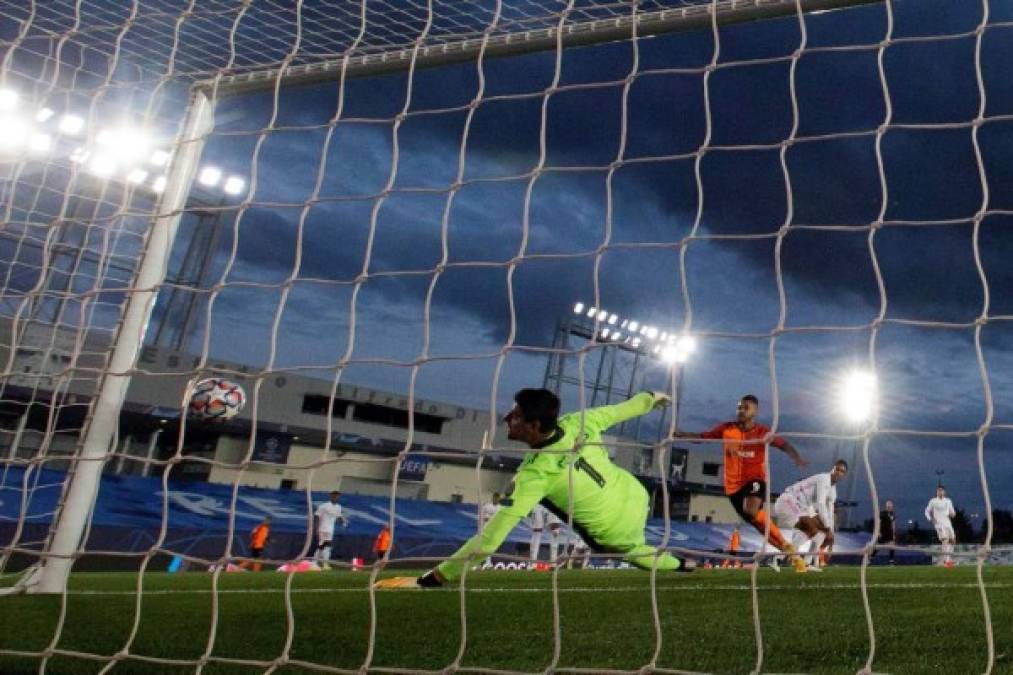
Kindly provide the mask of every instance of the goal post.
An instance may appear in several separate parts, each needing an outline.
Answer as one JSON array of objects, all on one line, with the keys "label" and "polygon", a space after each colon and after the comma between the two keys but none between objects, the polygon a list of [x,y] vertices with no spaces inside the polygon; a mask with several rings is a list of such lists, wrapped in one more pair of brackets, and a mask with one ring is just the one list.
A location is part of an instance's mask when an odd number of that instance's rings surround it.
[{"label": "goal post", "polygon": [[159,289],[166,276],[169,258],[204,143],[214,124],[213,104],[205,92],[194,91],[169,168],[165,188],[154,215],[137,271],[111,351],[111,355],[70,473],[65,493],[55,518],[50,540],[41,556],[42,564],[37,577],[37,584],[29,582],[27,590],[39,593],[63,593],[93,510],[102,472],[117,437],[122,407]]},{"label": "goal post", "polygon": [[282,69],[270,68],[216,77],[196,84],[201,88],[214,87],[221,97],[277,86],[307,85],[338,79],[343,71],[348,77],[377,75],[407,70],[413,62],[415,68],[439,67],[474,60],[481,52],[488,58],[528,54],[555,49],[585,46],[620,40],[628,40],[631,36],[646,37],[673,32],[707,30],[714,24],[719,26],[791,16],[800,11],[804,13],[826,11],[883,2],[876,0],[698,0],[680,7],[650,11],[609,8],[618,15],[602,19],[566,21],[562,26],[548,25],[521,31],[500,30],[486,37],[478,36],[465,39],[430,40],[416,48],[409,43],[399,49],[354,49],[344,57],[286,66]]}]

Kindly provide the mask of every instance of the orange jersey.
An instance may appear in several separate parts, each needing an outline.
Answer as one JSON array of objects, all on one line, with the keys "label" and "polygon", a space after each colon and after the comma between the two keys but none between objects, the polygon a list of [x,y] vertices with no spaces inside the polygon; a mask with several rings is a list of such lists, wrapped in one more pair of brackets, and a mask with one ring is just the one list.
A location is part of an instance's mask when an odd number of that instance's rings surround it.
[{"label": "orange jersey", "polygon": [[269,534],[269,526],[260,523],[253,531],[251,535],[251,548],[258,549],[264,548]]},{"label": "orange jersey", "polygon": [[390,548],[391,536],[389,530],[382,530],[377,537],[374,543],[373,550],[376,553],[384,553]]},{"label": "orange jersey", "polygon": [[[768,427],[757,424],[748,430],[743,430],[734,422],[726,422],[718,425],[712,429],[701,434],[702,439],[724,439],[724,481],[726,494],[731,495],[753,480],[766,481],[765,461],[766,449],[762,440],[770,431]],[[773,447],[785,448],[785,440],[775,436],[770,442]]]},{"label": "orange jersey", "polygon": [[730,538],[729,547],[729,551],[734,553],[739,551],[740,545],[740,535],[737,531],[733,531]]}]

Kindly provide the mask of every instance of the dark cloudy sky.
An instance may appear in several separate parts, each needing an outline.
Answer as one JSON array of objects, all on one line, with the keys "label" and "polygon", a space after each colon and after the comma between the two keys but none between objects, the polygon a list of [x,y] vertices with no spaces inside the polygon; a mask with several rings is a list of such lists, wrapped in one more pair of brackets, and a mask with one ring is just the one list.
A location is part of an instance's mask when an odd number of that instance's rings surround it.
[{"label": "dark cloudy sky", "polygon": [[[415,395],[479,407],[506,406],[515,388],[540,385],[555,324],[579,300],[592,302],[597,287],[601,307],[669,329],[690,329],[701,347],[686,367],[680,427],[694,431],[732,416],[738,396],[754,391],[764,403],[762,417],[771,422],[776,374],[779,430],[809,434],[839,434],[847,431],[833,402],[834,387],[845,368],[876,365],[883,404],[870,451],[881,494],[900,500],[903,519],[918,517],[942,469],[957,506],[983,511],[974,433],[986,422],[987,406],[975,345],[976,323],[994,405],[993,425],[1013,425],[1013,271],[1013,85],[1007,72],[1013,53],[1013,8],[993,1],[979,56],[986,106],[978,137],[989,198],[986,205],[971,133],[980,102],[975,57],[982,2],[894,2],[893,41],[883,55],[888,97],[879,78],[877,44],[887,36],[887,10],[882,4],[806,16],[807,48],[795,66],[799,139],[787,152],[791,215],[779,144],[792,133],[791,57],[802,38],[795,18],[724,27],[717,46],[709,32],[667,35],[639,41],[639,66],[629,91],[625,151],[611,181],[612,218],[607,218],[609,165],[620,157],[624,79],[632,72],[633,44],[624,42],[564,51],[559,88],[548,98],[545,171],[530,181],[539,159],[540,111],[555,70],[553,52],[486,61],[485,92],[465,137],[466,105],[479,89],[475,63],[416,72],[410,91],[405,73],[347,82],[344,111],[325,150],[324,143],[338,101],[336,84],[284,89],[276,111],[270,92],[223,99],[205,158],[237,172],[256,168],[256,189],[248,208],[227,214],[230,230],[216,258],[215,278],[223,283],[210,308],[210,351],[231,360],[265,364],[271,349],[271,331],[286,279],[294,280],[283,304],[274,367],[314,366],[326,378],[348,348],[353,285],[365,264],[368,275],[354,304],[356,342],[342,380],[398,391],[408,390],[412,364],[423,352],[425,298],[443,253],[441,226],[466,139],[464,184],[452,197],[445,237],[449,267],[436,280],[429,322],[429,360],[419,370]],[[1011,430],[992,428],[986,438],[986,458],[995,505],[1013,508]],[[719,67],[709,77],[711,138],[701,163],[703,206],[696,238],[687,242],[699,205],[695,154],[705,141],[704,72],[719,44]],[[794,442],[821,467],[852,446],[799,435]],[[772,463],[776,489],[801,475],[777,456]],[[884,210],[875,130],[885,122],[889,103],[892,125],[879,140],[887,196]],[[513,326],[516,332],[492,401],[494,367]],[[784,287],[786,332],[776,335],[781,308],[776,271],[779,262]],[[325,152],[326,168],[318,201],[305,208]],[[664,387],[669,373],[657,363],[649,367],[647,383]],[[684,244],[689,307],[683,301],[679,247]],[[523,257],[508,277],[509,262],[519,256],[525,221],[529,226]],[[855,491],[868,517],[868,490],[863,477]],[[394,120],[410,93],[409,115],[395,130]],[[380,195],[395,168],[394,191]],[[869,234],[882,209],[886,225]],[[508,278],[517,311],[508,311]],[[256,146],[275,112],[274,129]],[[881,303],[876,264],[887,292]],[[976,241],[985,282],[974,262]]]}]

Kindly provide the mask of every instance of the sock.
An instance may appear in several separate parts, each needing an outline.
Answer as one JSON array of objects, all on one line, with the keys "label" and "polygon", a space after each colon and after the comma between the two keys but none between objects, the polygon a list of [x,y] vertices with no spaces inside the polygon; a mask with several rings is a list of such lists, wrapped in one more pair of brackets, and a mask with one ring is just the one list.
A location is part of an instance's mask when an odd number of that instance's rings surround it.
[{"label": "sock", "polygon": [[542,530],[535,530],[533,529],[531,534],[529,547],[530,551],[530,561],[534,562],[538,560],[540,549],[540,544],[542,536]]},{"label": "sock", "polygon": [[807,556],[807,564],[815,566],[817,562],[819,550],[825,539],[825,533],[819,531],[813,538],[811,547],[812,555]]},{"label": "sock", "polygon": [[[637,546],[626,552],[624,558],[633,565],[642,569],[649,570],[656,566],[658,570],[677,570],[683,567],[682,560],[666,552],[656,557],[657,549],[648,545]],[[585,555],[589,556],[589,552]]]},{"label": "sock", "polygon": [[326,564],[330,561],[331,557],[331,545],[329,544],[318,549],[321,555],[321,561]]},{"label": "sock", "polygon": [[558,557],[559,539],[558,532],[554,532],[551,536],[550,543],[550,563],[556,563]]},{"label": "sock", "polygon": [[[784,537],[775,523],[770,519],[769,524],[770,529],[768,539],[770,543],[783,551],[785,544]],[[751,523],[761,534],[765,531],[768,521],[768,517],[766,511],[761,509]]]},{"label": "sock", "polygon": [[802,551],[804,547],[808,544],[809,540],[808,536],[803,532],[799,530],[793,530],[791,543],[797,552]]}]

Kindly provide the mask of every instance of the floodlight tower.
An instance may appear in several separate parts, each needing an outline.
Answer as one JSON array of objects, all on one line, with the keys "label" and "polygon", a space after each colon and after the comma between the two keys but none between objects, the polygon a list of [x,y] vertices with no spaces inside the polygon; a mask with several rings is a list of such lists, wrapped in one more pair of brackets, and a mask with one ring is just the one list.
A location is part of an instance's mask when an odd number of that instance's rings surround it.
[{"label": "floodlight tower", "polygon": [[176,269],[170,270],[164,294],[160,299],[152,329],[152,343],[176,351],[185,351],[195,330],[201,302],[199,291],[209,288],[213,265],[223,231],[223,220],[227,212],[226,205],[229,199],[242,194],[246,188],[246,180],[236,175],[225,178],[221,168],[214,165],[205,165],[198,174],[195,188],[200,188],[200,193],[192,193],[187,206],[188,216],[194,219],[182,261]]},{"label": "floodlight tower", "polygon": [[[681,369],[697,345],[692,337],[661,330],[652,324],[621,316],[598,307],[577,301],[570,314],[559,320],[546,365],[543,386],[561,396],[565,384],[585,390],[585,401],[588,408],[623,401],[644,388],[648,367],[659,362],[674,370],[676,390],[673,412],[677,420],[681,387]],[[583,377],[576,369],[574,362],[577,352],[587,349]],[[639,440],[641,427],[639,417],[633,424],[632,437]],[[665,423],[657,429],[657,441],[667,428]],[[619,436],[627,432],[624,424],[617,429]]]}]

